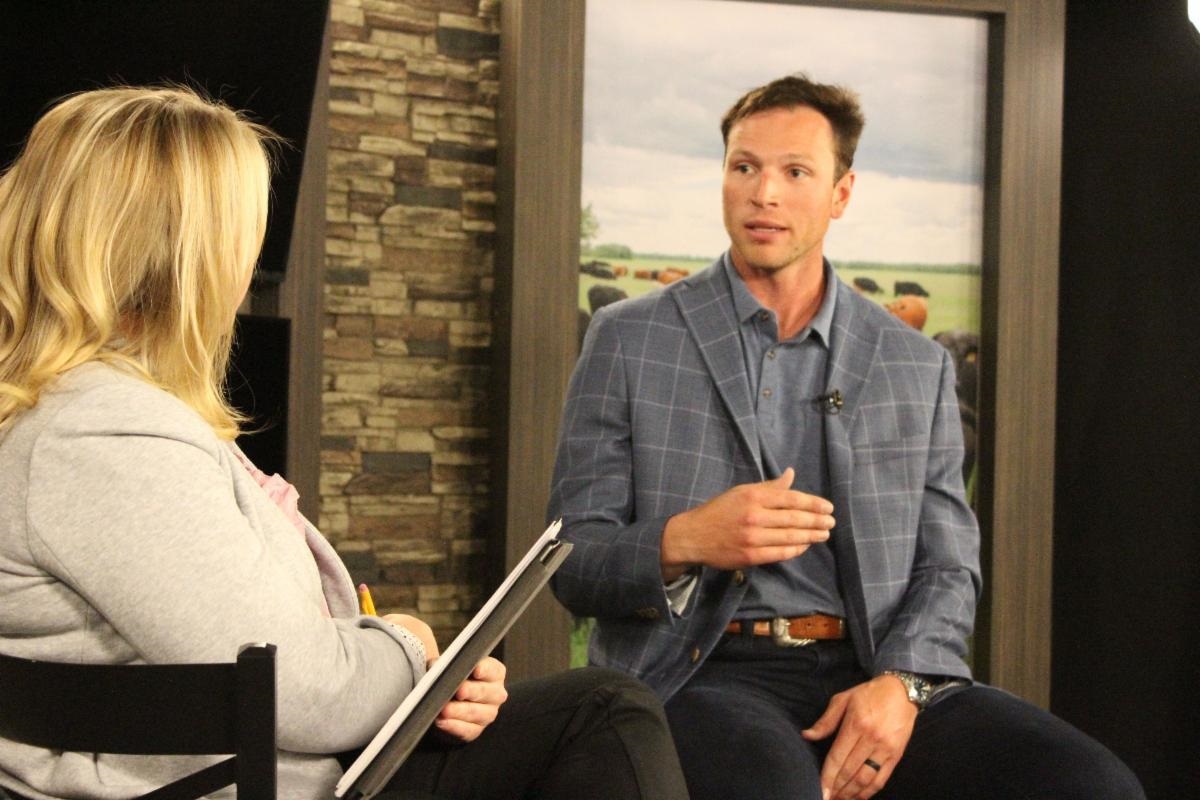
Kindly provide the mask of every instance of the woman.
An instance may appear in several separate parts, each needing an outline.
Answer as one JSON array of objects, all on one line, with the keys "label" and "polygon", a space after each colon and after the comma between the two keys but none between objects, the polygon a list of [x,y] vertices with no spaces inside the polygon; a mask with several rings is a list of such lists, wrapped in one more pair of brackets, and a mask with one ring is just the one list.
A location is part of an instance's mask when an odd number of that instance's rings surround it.
[{"label": "woman", "polygon": [[[366,744],[438,653],[429,627],[410,616],[361,617],[349,576],[331,547],[296,511],[294,489],[257,471],[232,443],[244,419],[229,405],[222,386],[237,308],[247,291],[267,219],[270,132],[187,90],[116,88],[77,94],[54,107],[36,125],[20,157],[0,180],[0,651],[21,657],[92,663],[164,663],[230,661],[241,643],[267,640],[277,645],[279,796],[328,798],[342,771],[337,757]],[[515,688],[507,704],[503,665],[491,658],[482,661],[437,722],[444,740],[475,743],[467,747],[439,743],[436,735],[405,764],[392,785],[451,797],[683,797],[683,783],[661,712],[646,689],[612,672],[580,671]],[[116,756],[45,751],[0,739],[0,785],[22,797],[129,798],[199,767],[196,758]]]}]

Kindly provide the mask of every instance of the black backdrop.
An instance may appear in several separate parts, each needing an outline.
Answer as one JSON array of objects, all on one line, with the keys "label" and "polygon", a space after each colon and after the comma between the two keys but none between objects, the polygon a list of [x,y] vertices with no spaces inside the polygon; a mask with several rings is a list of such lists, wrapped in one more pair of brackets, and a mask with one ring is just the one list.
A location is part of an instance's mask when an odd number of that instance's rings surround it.
[{"label": "black backdrop", "polygon": [[[284,279],[329,0],[0,0],[0,167],[10,164],[32,125],[53,101],[69,93],[115,84],[185,83],[246,112],[287,139],[272,181],[271,216],[255,282],[275,283]],[[239,342],[233,354],[230,383],[233,403],[253,417],[258,433],[238,438],[248,455],[266,472],[286,472],[289,321],[259,316],[239,317]]]},{"label": "black backdrop", "polygon": [[53,100],[73,92],[119,83],[140,84],[170,81],[195,86],[254,116],[290,141],[293,147],[283,149],[280,167],[273,181],[272,217],[260,267],[266,280],[280,280],[285,270],[328,0],[0,0],[0,97],[0,165],[10,164],[33,123]]},{"label": "black backdrop", "polygon": [[1053,710],[1108,743],[1139,773],[1151,798],[1200,797],[1200,438],[1200,64],[1200,36],[1187,21],[1186,0],[1069,0],[1065,60],[1062,247],[1060,312],[1052,698]]}]

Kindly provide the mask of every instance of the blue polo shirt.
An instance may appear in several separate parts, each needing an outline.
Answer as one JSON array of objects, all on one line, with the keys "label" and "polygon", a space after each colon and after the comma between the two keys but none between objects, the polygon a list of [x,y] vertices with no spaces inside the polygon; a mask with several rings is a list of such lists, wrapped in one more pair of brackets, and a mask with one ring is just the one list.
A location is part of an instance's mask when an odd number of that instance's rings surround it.
[{"label": "blue polo shirt", "polygon": [[[825,291],[821,306],[809,325],[787,341],[779,342],[776,313],[762,306],[738,274],[727,251],[723,261],[737,316],[750,392],[755,406],[760,451],[767,478],[778,477],[789,465],[795,469],[794,489],[829,499],[830,489],[824,430],[827,415],[820,398],[828,392],[825,385],[830,332],[835,308],[837,278],[829,262],[825,260]],[[748,570],[748,589],[735,617],[745,619],[822,613],[845,617],[844,606],[838,590],[837,564],[829,542],[813,545],[797,558]]]}]

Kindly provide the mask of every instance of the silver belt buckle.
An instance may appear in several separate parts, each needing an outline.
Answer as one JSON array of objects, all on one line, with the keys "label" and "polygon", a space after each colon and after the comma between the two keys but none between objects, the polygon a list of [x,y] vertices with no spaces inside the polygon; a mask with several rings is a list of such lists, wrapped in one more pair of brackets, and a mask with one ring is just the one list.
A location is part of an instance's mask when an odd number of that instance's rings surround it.
[{"label": "silver belt buckle", "polygon": [[789,621],[787,618],[777,617],[771,620],[771,636],[774,643],[779,646],[790,647],[806,646],[815,643],[816,639],[796,638],[791,637],[789,630]]}]

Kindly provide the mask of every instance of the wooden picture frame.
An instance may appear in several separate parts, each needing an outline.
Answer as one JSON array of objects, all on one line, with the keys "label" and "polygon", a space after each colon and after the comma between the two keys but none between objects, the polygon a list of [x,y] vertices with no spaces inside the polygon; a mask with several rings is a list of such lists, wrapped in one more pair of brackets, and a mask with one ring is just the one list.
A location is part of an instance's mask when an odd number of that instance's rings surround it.
[{"label": "wooden picture frame", "polygon": [[[988,21],[989,75],[982,290],[983,362],[980,391],[978,512],[983,533],[985,577],[991,589],[978,615],[975,662],[979,677],[1046,707],[1049,702],[1055,403],[1064,14],[1064,0],[847,0],[839,3],[798,0],[797,4],[924,13],[981,15]],[[497,573],[511,565],[543,527],[563,396],[576,357],[577,283],[585,0],[506,0],[501,5],[501,38],[495,336],[496,422],[492,517]],[[506,640],[504,656],[513,675],[539,674],[567,666],[568,616],[548,594],[540,598]]]}]

